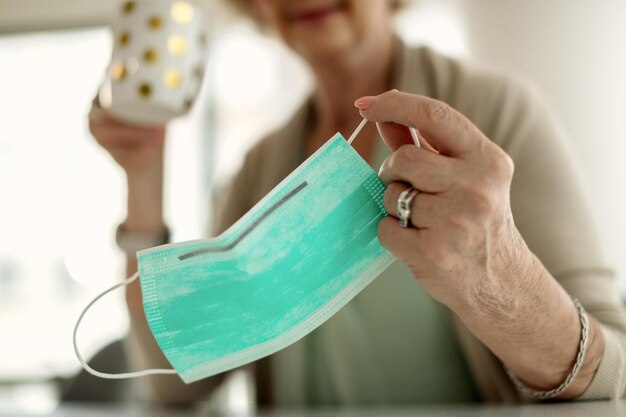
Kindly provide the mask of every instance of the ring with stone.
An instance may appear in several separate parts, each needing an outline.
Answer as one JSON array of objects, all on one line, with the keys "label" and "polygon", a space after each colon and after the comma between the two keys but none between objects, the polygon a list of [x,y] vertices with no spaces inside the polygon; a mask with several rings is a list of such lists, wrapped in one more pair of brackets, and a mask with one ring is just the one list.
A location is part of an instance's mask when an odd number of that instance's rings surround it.
[{"label": "ring with stone", "polygon": [[402,191],[398,199],[397,204],[397,212],[400,225],[403,229],[409,227],[410,220],[411,216],[412,202],[413,200],[419,192],[418,190],[412,187],[409,187]]}]

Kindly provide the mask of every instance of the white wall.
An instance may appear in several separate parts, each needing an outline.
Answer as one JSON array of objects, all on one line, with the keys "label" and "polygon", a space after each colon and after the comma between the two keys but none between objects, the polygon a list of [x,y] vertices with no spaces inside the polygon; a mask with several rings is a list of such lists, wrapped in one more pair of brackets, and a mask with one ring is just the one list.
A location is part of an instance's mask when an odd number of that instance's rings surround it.
[{"label": "white wall", "polygon": [[574,147],[591,186],[590,194],[594,197],[608,246],[624,283],[626,274],[626,191],[624,184],[626,180],[626,139],[624,122],[626,118],[626,2],[619,0],[522,0],[465,0],[464,5],[470,55],[474,57],[503,63],[527,74],[539,84],[558,113],[570,136]]}]

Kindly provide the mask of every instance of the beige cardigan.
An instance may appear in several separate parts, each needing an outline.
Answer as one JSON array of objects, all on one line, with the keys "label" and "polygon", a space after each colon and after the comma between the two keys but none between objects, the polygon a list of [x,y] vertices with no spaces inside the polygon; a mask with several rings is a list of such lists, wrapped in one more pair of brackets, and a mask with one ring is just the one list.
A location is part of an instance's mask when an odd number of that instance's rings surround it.
[{"label": "beige cardigan", "polygon": [[[581,399],[602,399],[624,397],[626,390],[626,312],[622,306],[614,274],[605,257],[584,187],[564,134],[533,87],[508,74],[486,70],[477,66],[443,56],[427,48],[413,48],[401,44],[396,57],[393,86],[402,91],[433,97],[449,104],[470,119],[492,140],[504,149],[516,163],[511,193],[511,202],[515,223],[531,249],[566,290],[581,301],[589,313],[601,323],[605,341],[604,355],[594,380]],[[303,141],[310,124],[310,106],[304,105],[286,126],[263,140],[250,151],[241,170],[233,181],[216,222],[216,231],[221,232],[232,224],[303,161]],[[507,377],[499,360],[454,316],[456,332],[474,379],[485,401],[496,402],[519,402],[524,400]],[[176,402],[197,399],[217,384],[220,378],[211,378],[189,387],[171,379],[155,377],[153,381],[158,395],[163,401]],[[163,358],[151,352],[144,352],[150,359],[144,364],[156,367],[163,366]],[[267,365],[262,359],[259,367],[266,370],[257,380],[262,391],[268,382]],[[149,336],[144,325],[133,324],[133,334],[142,339]]]}]

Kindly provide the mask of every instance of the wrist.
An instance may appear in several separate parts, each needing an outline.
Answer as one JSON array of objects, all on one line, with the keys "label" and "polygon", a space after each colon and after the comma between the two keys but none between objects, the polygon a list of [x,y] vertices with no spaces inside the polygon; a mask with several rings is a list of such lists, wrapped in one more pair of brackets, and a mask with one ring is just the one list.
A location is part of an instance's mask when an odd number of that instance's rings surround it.
[{"label": "wrist", "polygon": [[604,338],[599,324],[592,316],[588,316],[589,322],[589,341],[583,364],[579,373],[570,386],[562,395],[557,398],[562,399],[572,399],[578,397],[584,393],[591,384],[600,365],[604,352],[605,345]]},{"label": "wrist", "polygon": [[136,173],[132,175],[127,174],[127,217],[124,223],[126,229],[130,231],[139,232],[146,232],[162,230],[165,226],[163,219],[163,174],[162,169],[149,172]]},{"label": "wrist", "polygon": [[[488,293],[484,291],[480,297],[475,297],[471,308],[463,311],[461,317],[469,329],[522,381],[537,390],[547,390],[552,389],[562,383],[572,369],[580,342],[581,326],[579,315],[570,297],[533,254],[529,251],[529,256],[507,275],[501,277],[503,284],[499,292]],[[565,394],[569,395],[580,388],[580,380],[584,381],[588,369],[586,364]]]},{"label": "wrist", "polygon": [[116,230],[116,242],[119,248],[128,254],[134,254],[139,251],[149,248],[162,245],[169,242],[170,233],[168,228],[164,226],[158,230],[150,231],[138,231],[128,230],[125,223],[121,223]]},{"label": "wrist", "polygon": [[[538,389],[534,388],[521,381],[509,367],[505,364],[505,370],[512,381],[521,392],[530,397],[543,400],[561,397],[572,392],[573,388],[579,389],[574,383],[584,365],[585,357],[589,343],[590,328],[587,314],[583,306],[576,298],[571,298],[576,307],[580,321],[580,336],[579,349],[575,359],[566,372],[564,377],[556,380],[562,382],[556,387],[557,382],[549,383],[546,377],[534,380],[534,384],[544,386],[546,388]],[[553,377],[555,373],[557,377],[560,372],[551,372]]]},{"label": "wrist", "polygon": [[496,249],[488,264],[485,274],[466,292],[464,297],[454,310],[456,314],[473,322],[488,323],[509,327],[517,323],[526,323],[529,316],[533,314],[532,309],[537,307],[536,303],[553,283],[547,281],[549,276],[540,260],[528,249],[519,232],[515,231],[506,237],[506,243]]}]

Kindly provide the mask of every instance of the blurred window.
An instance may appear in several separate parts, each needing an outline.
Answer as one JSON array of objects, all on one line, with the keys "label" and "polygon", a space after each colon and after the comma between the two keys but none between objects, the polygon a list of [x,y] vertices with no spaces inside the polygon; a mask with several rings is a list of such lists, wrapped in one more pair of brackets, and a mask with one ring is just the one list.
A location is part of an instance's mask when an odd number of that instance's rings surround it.
[{"label": "blurred window", "polygon": [[[0,405],[18,403],[36,411],[54,402],[54,391],[48,387],[28,385],[34,381],[44,381],[57,376],[68,377],[80,370],[70,343],[75,320],[86,303],[105,288],[119,281],[124,275],[124,258],[114,244],[114,230],[125,214],[125,178],[121,170],[91,136],[88,130],[87,113],[109,61],[111,42],[108,28],[1,36],[0,42],[0,106],[0,188],[2,195],[0,210],[0,377],[0,385],[15,387],[0,393]],[[172,123],[169,129],[167,166],[174,165],[165,179],[168,198],[166,213],[176,239],[201,237],[206,226],[208,200],[207,181],[201,168],[204,155],[201,144],[207,135],[200,134],[203,106],[197,106],[190,116]],[[80,345],[86,357],[90,357],[105,345],[125,335],[128,325],[123,299],[123,291],[102,300],[88,315],[79,334]]]},{"label": "blurred window", "polygon": [[[110,43],[106,29],[96,29],[0,37],[0,115],[0,188],[3,198],[0,207],[0,320],[0,380],[42,379],[52,375],[67,375],[77,369],[71,344],[72,325],[80,308],[96,291],[120,278],[121,262],[112,242],[111,224],[121,215],[123,178],[87,132],[86,113],[107,63]],[[120,297],[114,296],[104,302],[109,307],[95,310],[81,336],[86,352],[92,352],[105,342],[122,336],[126,326]]]}]

